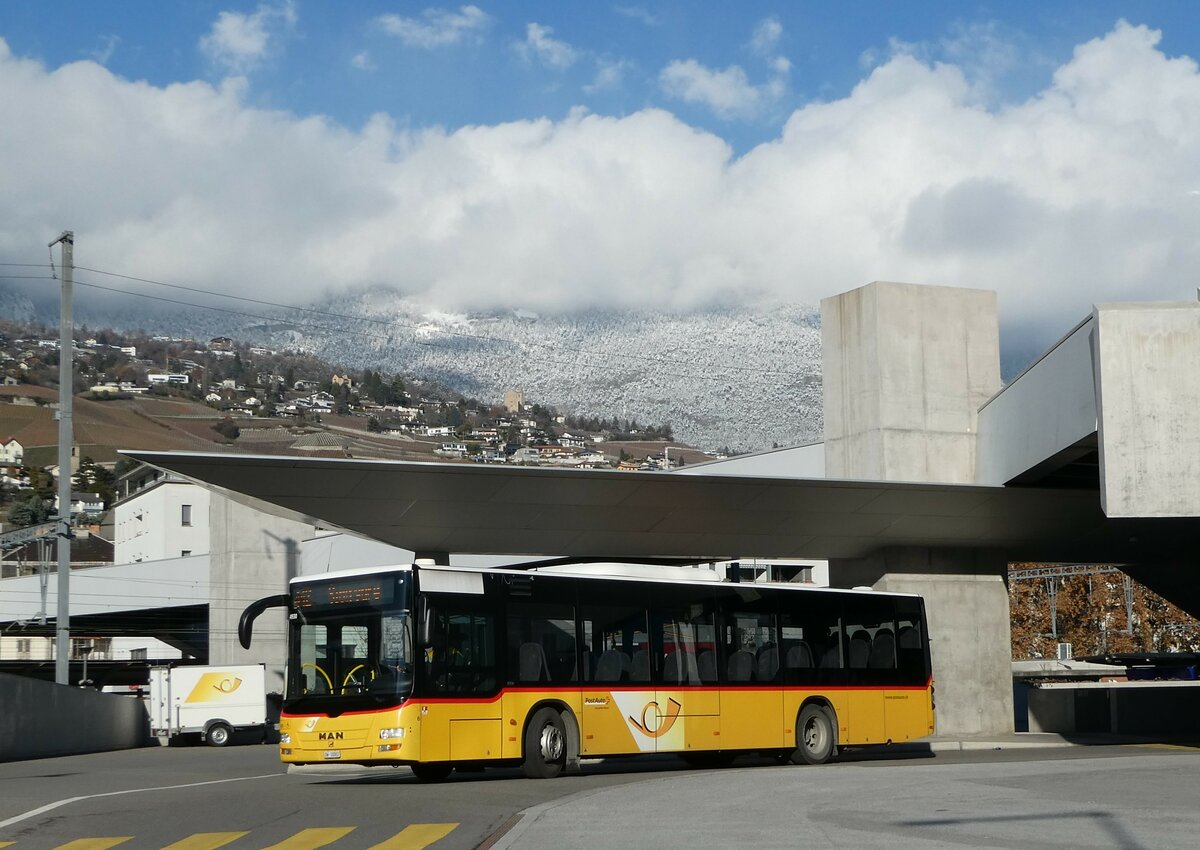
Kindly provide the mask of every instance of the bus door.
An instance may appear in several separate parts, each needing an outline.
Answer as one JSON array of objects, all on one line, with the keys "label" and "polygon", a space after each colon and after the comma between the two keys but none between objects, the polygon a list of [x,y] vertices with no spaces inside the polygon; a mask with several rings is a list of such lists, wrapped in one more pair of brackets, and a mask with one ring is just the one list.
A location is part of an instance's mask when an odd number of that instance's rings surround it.
[{"label": "bus door", "polygon": [[426,600],[430,607],[431,631],[429,643],[422,648],[421,655],[418,702],[422,704],[420,757],[423,761],[497,759],[501,752],[501,722],[498,695],[497,618],[493,610],[482,598],[428,593]]},{"label": "bus door", "polygon": [[[722,637],[725,666],[724,683],[721,692],[722,721],[720,738],[727,749],[783,748],[785,744],[783,730],[783,693],[781,689],[781,658],[775,615],[763,610],[757,599],[730,599],[726,607]],[[755,596],[753,591],[737,591],[739,597]]]},{"label": "bus door", "polygon": [[[703,594],[687,593],[694,601],[668,600],[653,610],[651,644],[656,662],[654,699],[645,705],[637,722],[644,734],[652,737],[658,752],[704,751],[722,748],[721,729],[721,696],[718,686],[718,649],[716,640],[715,601],[706,588]],[[680,588],[671,588],[671,596],[680,596]],[[690,586],[681,590],[694,591]]]},{"label": "bus door", "polygon": [[894,607],[891,600],[863,595],[847,603],[845,611],[845,664],[850,685],[850,722],[852,743],[884,743],[889,739],[886,714],[888,685],[893,684],[896,667],[896,651]]},{"label": "bus door", "polygon": [[580,633],[583,681],[581,696],[581,752],[584,756],[646,752],[654,752],[656,748],[654,721],[649,720],[656,702],[651,677],[651,655],[647,607],[633,603],[604,587],[595,587],[580,604]]}]

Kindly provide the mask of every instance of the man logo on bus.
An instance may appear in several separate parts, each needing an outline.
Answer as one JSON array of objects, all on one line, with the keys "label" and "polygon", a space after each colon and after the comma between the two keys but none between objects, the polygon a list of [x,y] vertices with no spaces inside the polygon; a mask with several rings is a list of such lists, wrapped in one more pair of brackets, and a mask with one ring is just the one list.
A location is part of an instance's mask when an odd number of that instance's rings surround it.
[{"label": "man logo on bus", "polygon": [[666,734],[674,724],[682,708],[681,703],[670,697],[665,714],[656,701],[651,701],[644,706],[641,715],[640,720],[631,715],[627,718],[640,732],[649,737],[656,738]]}]

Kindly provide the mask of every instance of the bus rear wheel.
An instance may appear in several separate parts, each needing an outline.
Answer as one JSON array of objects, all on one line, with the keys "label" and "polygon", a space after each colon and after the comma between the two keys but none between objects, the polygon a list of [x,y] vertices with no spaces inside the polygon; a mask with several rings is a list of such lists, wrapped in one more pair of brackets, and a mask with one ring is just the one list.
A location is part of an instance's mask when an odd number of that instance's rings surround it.
[{"label": "bus rear wheel", "polygon": [[565,725],[559,711],[549,707],[544,707],[535,712],[527,725],[524,742],[524,758],[522,768],[524,775],[529,778],[552,778],[560,774],[565,764],[566,756],[566,738]]},{"label": "bus rear wheel", "polygon": [[836,742],[835,727],[832,712],[819,705],[807,705],[800,711],[797,727],[797,747],[791,757],[792,763],[818,765],[826,762],[834,755]]},{"label": "bus rear wheel", "polygon": [[452,765],[447,762],[429,762],[425,763],[416,763],[409,765],[413,773],[421,782],[440,782],[448,778],[452,771]]}]

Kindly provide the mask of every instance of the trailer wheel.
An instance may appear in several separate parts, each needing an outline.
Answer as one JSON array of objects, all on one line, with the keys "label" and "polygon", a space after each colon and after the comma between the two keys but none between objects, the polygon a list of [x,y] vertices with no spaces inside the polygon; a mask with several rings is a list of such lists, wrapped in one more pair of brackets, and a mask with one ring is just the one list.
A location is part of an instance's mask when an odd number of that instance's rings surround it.
[{"label": "trailer wheel", "polygon": [[206,743],[210,746],[217,747],[223,747],[227,745],[232,737],[232,731],[229,725],[223,722],[218,722],[212,724],[208,729],[205,736]]},{"label": "trailer wheel", "polygon": [[565,725],[559,712],[553,708],[545,707],[538,710],[532,717],[527,726],[524,743],[524,758],[522,768],[526,778],[552,778],[558,776],[565,764],[566,756],[566,738]]}]

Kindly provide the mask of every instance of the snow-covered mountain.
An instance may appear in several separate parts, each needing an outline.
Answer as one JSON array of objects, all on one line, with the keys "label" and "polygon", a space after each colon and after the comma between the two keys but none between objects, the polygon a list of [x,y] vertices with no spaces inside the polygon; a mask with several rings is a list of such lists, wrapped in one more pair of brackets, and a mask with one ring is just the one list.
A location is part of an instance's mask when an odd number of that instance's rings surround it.
[{"label": "snow-covered mountain", "polygon": [[343,333],[332,333],[311,328],[271,329],[273,343],[303,345],[334,362],[408,373],[436,379],[461,392],[486,400],[499,400],[506,389],[520,389],[527,398],[571,413],[636,418],[645,423],[670,422],[678,439],[707,448],[755,449],[820,439],[821,407],[819,314],[811,308],[787,306],[765,312],[741,308],[680,315],[653,312],[544,316],[521,310],[500,314],[452,314],[427,311],[388,292],[376,291],[318,305],[316,309],[360,318],[341,322]]},{"label": "snow-covered mountain", "polygon": [[[371,367],[435,380],[482,401],[500,401],[507,389],[521,389],[526,399],[579,415],[619,416],[649,424],[671,423],[676,439],[704,448],[760,449],[821,439],[820,314],[811,307],[787,305],[766,309],[735,307],[683,315],[647,311],[544,317],[525,310],[486,314],[433,312],[384,289],[333,298],[311,305],[313,312],[283,311],[268,307],[245,308],[247,313],[281,316],[271,321],[217,312],[143,302],[137,310],[126,305],[76,303],[76,324],[205,338],[227,336],[276,348],[298,346],[355,372]],[[57,322],[57,303],[38,303],[38,318],[50,325]]]}]

